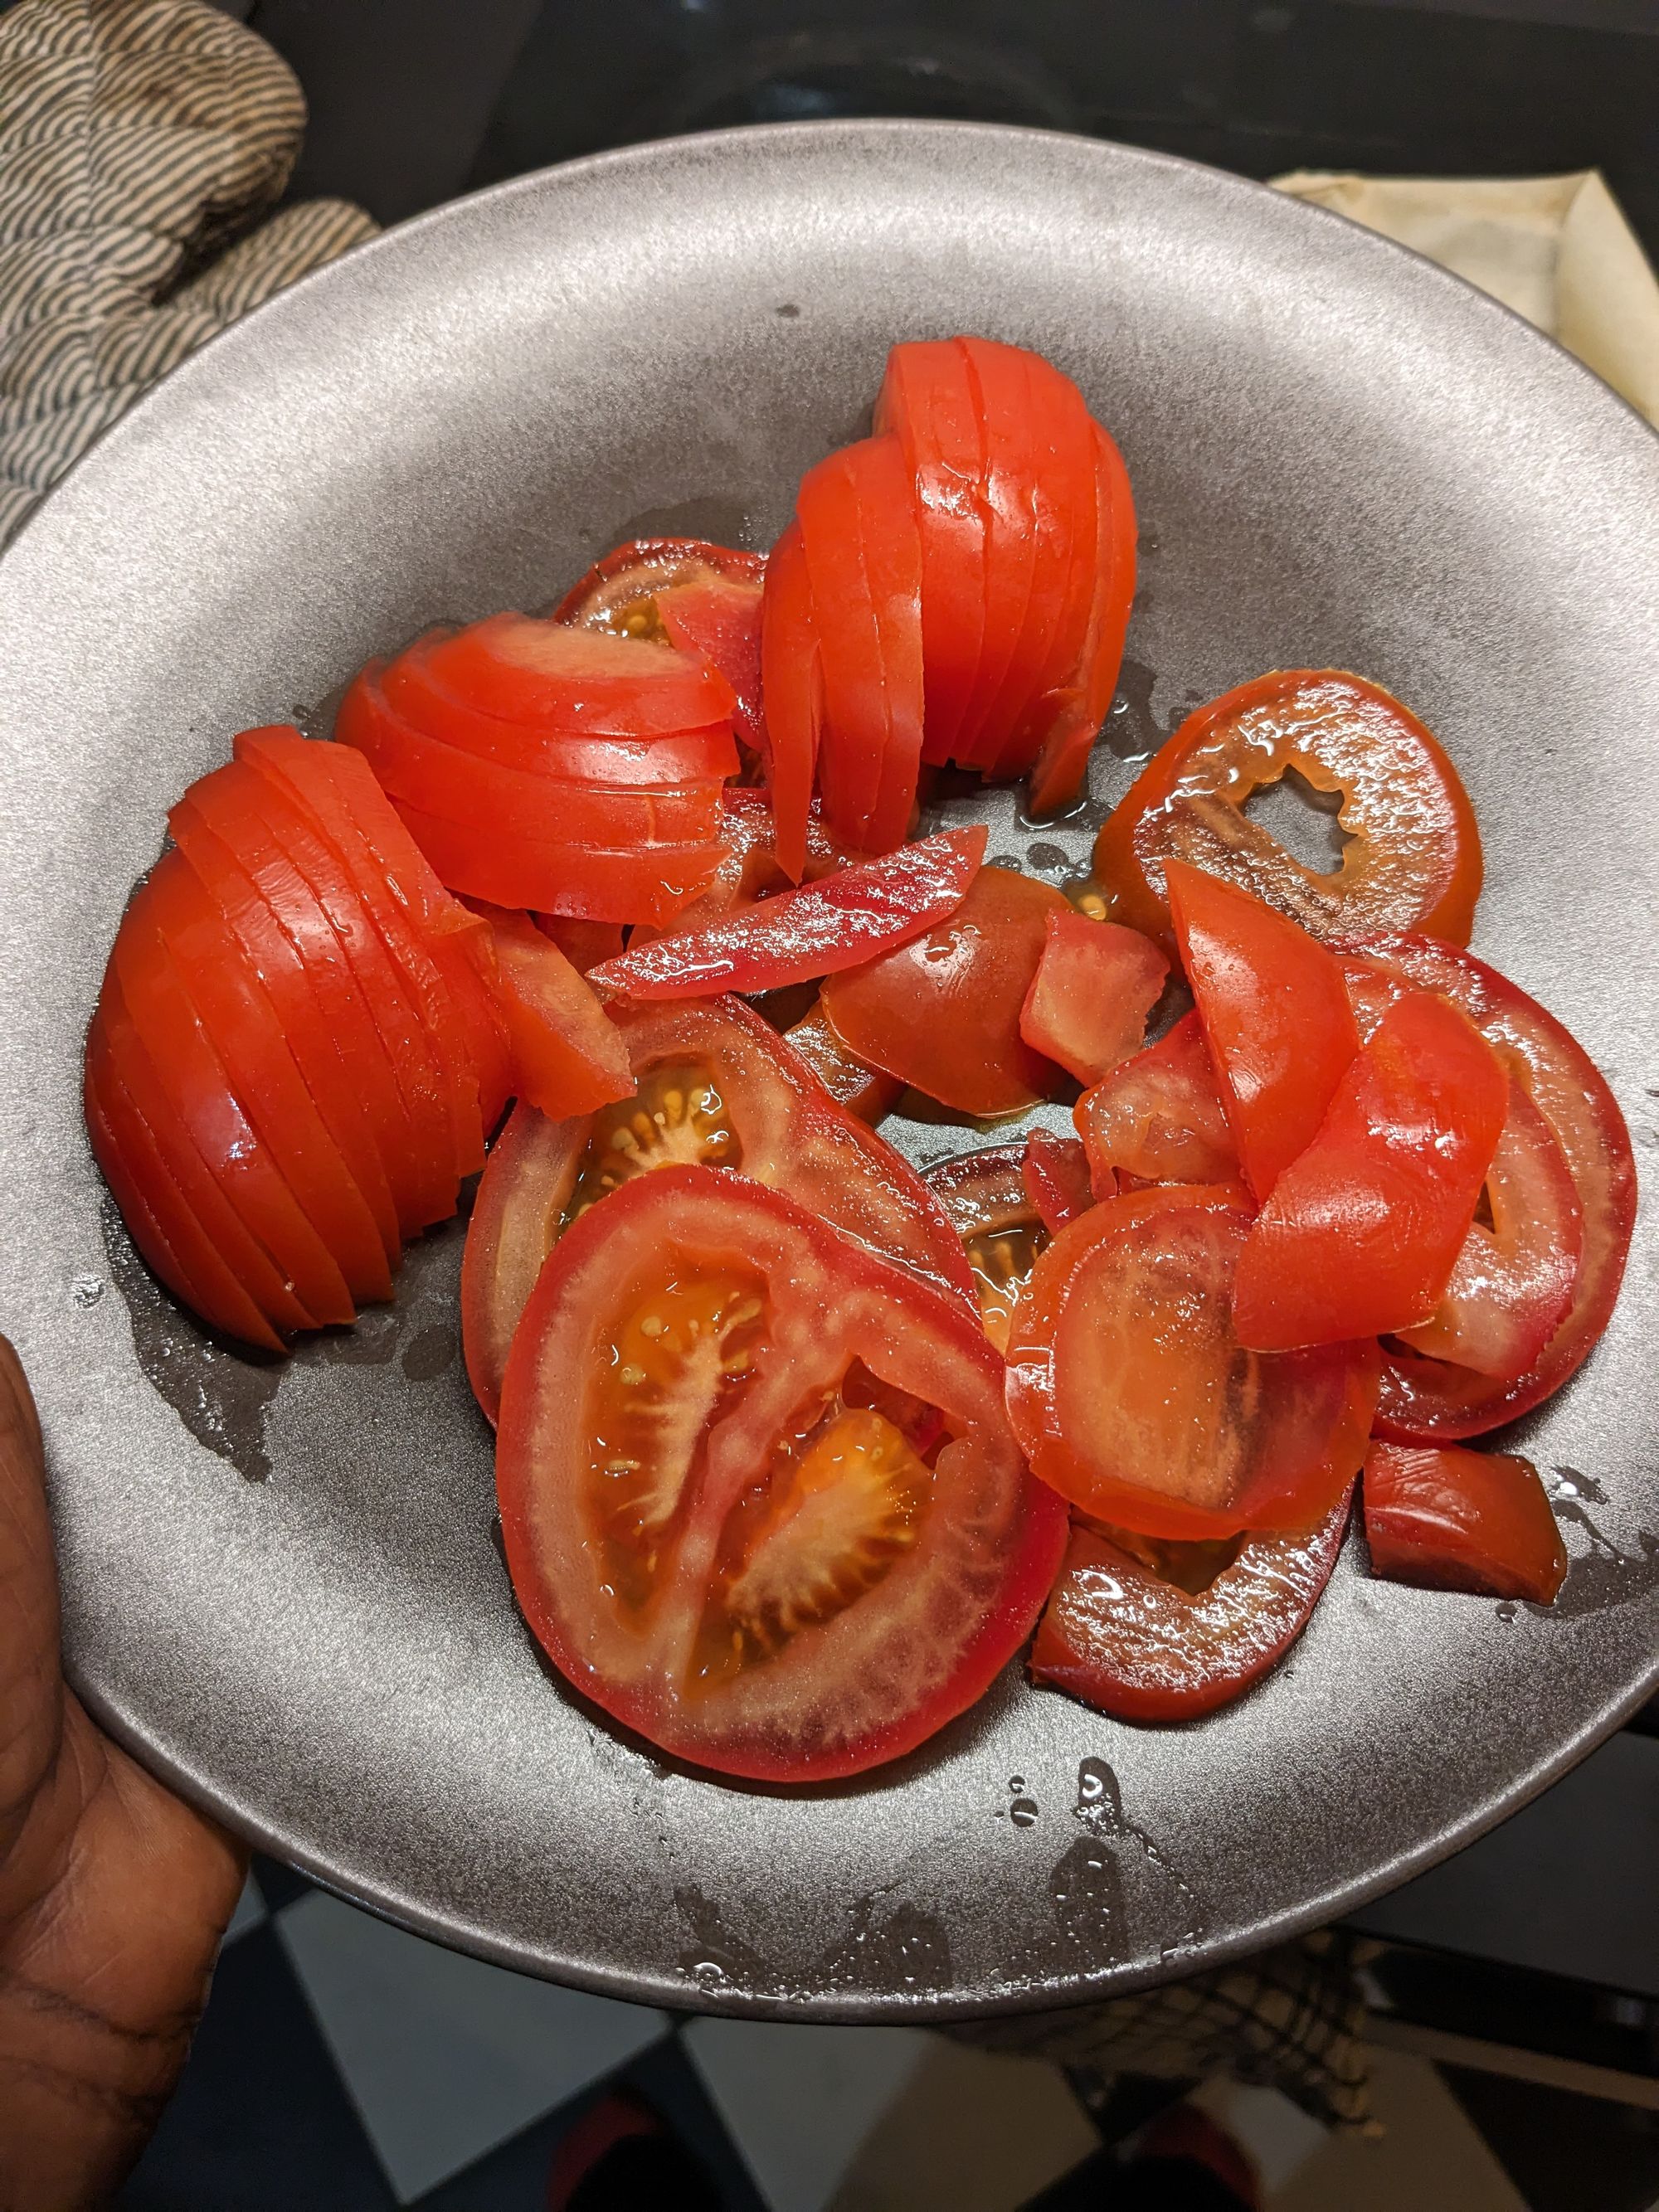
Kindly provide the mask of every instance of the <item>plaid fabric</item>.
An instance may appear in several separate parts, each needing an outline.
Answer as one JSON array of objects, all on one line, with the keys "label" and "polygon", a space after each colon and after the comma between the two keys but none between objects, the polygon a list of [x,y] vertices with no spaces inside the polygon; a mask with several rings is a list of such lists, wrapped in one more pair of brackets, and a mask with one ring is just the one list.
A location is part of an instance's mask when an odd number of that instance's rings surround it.
[{"label": "plaid fabric", "polygon": [[289,67],[259,39],[203,0],[23,0],[0,21],[0,543],[86,447],[149,386],[207,338],[293,280],[374,233],[372,219],[347,203],[324,200],[289,207],[224,252],[218,251],[278,198],[292,167],[306,122],[303,96]]}]

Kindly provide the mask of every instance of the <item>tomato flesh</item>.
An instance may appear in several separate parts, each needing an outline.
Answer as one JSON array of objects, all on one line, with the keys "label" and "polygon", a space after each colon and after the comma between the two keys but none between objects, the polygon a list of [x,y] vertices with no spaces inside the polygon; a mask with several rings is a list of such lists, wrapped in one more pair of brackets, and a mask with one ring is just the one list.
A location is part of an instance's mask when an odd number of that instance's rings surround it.
[{"label": "tomato flesh", "polygon": [[1237,1152],[1226,1119],[1198,1013],[1194,1009],[1173,1025],[1163,1039],[1133,1055],[1087,1091],[1074,1108],[1074,1121],[1088,1157],[1097,1197],[1111,1197],[1121,1176],[1148,1183],[1215,1183],[1237,1180],[1240,1171]]},{"label": "tomato flesh", "polygon": [[[1482,860],[1473,808],[1449,760],[1424,725],[1381,689],[1344,672],[1298,670],[1268,673],[1198,709],[1161,749],[1099,831],[1093,868],[1115,918],[1170,942],[1164,865],[1174,857],[1237,884],[1325,939],[1369,929],[1419,929],[1467,942],[1481,883]],[[1329,875],[1309,870],[1245,810],[1249,797],[1293,770],[1317,791],[1340,796],[1338,822],[1350,837],[1338,867]]]},{"label": "tomato flesh", "polygon": [[1042,1617],[1030,1656],[1031,1674],[1112,1717],[1148,1723],[1171,1723],[1196,1718],[1234,1701],[1277,1663],[1305,1627],[1339,1555],[1352,1501],[1346,1490],[1318,1526],[1305,1533],[1253,1535],[1203,1550],[1214,1554],[1214,1571],[1190,1587],[1173,1578],[1171,1553],[1194,1554],[1197,1545],[1165,1546],[1081,1522],[1073,1526],[1062,1571]]},{"label": "tomato flesh", "polygon": [[[539,1278],[507,1363],[497,1463],[503,1537],[517,1596],[538,1639],[561,1672],[613,1717],[672,1754],[719,1771],[774,1780],[821,1780],[864,1771],[916,1747],[980,1695],[1030,1632],[1065,1542],[1063,1506],[1027,1475],[1002,1413],[997,1358],[960,1310],[773,1191],[710,1169],[681,1168],[641,1178],[574,1227]],[[924,1456],[884,1411],[848,1398],[848,1379],[866,1376],[938,1409],[941,1431]]]},{"label": "tomato flesh", "polygon": [[1364,1479],[1364,1527],[1374,1572],[1382,1577],[1422,1586],[1549,1604],[1557,1595],[1567,1571],[1566,1554],[1550,1504],[1534,1467],[1519,1456],[1473,1452],[1456,1446],[1423,1449],[1376,1442],[1367,1456]]},{"label": "tomato flesh", "polygon": [[1255,1224],[1239,1265],[1234,1313],[1242,1340],[1260,1350],[1277,1351],[1397,1331],[1428,1318],[1444,1293],[1488,1173],[1507,1112],[1509,1085],[1493,1052],[1467,1018],[1443,999],[1419,992],[1394,1005],[1348,1068],[1314,1139],[1279,1176]]},{"label": "tomato flesh", "polygon": [[609,1016],[629,1055],[633,1080],[629,1096],[593,1115],[544,1123],[532,1139],[520,1108],[492,1153],[475,1200],[463,1268],[463,1334],[476,1395],[494,1419],[505,1352],[539,1264],[570,1222],[642,1175],[683,1164],[726,1166],[763,1184],[783,1188],[836,1226],[970,1306],[974,1284],[957,1237],[924,1183],[893,1149],[830,1099],[804,1062],[740,1001],[719,1000],[657,1005],[619,1002]]},{"label": "tomato flesh", "polygon": [[1119,925],[1097,921],[1069,907],[1048,912],[1046,942],[1018,1020],[1024,1042],[1086,1085],[1097,1082],[1143,1045],[1148,1017],[1165,987],[1170,963],[1150,940]]},{"label": "tomato flesh", "polygon": [[1044,1227],[1053,1234],[1096,1203],[1088,1162],[1081,1144],[1076,1139],[1063,1139],[1040,1129],[1032,1131],[1026,1139],[1022,1169],[1024,1188]]},{"label": "tomato flesh", "polygon": [[1172,1187],[1103,1201],[1062,1230],[1040,1256],[1015,1309],[1007,1354],[1009,1415],[1034,1471],[1086,1513],[1146,1535],[1180,1538],[1224,1536],[1248,1528],[1306,1528],[1322,1520],[1356,1474],[1362,1457],[1377,1382],[1376,1346],[1359,1342],[1279,1354],[1260,1354],[1242,1345],[1232,1324],[1233,1280],[1251,1224],[1246,1195],[1229,1188]]},{"label": "tomato flesh", "polygon": [[511,1045],[513,1094],[554,1120],[587,1113],[632,1094],[633,1080],[625,1048],[591,988],[548,937],[523,913],[483,905],[477,909],[489,927],[499,975],[498,991]]},{"label": "tomato flesh", "polygon": [[897,1079],[860,1060],[837,1037],[821,1006],[815,1006],[806,1016],[783,1032],[786,1042],[806,1064],[833,1100],[839,1105],[873,1127],[896,1103],[903,1086]]},{"label": "tomato flesh", "polygon": [[947,920],[867,964],[827,978],[821,998],[825,1013],[840,1038],[860,1058],[963,1113],[990,1116],[1021,1110],[1060,1086],[1061,1073],[1023,1041],[1019,1016],[1046,944],[1048,916],[1066,906],[1059,891],[1012,871],[988,865],[981,868],[966,896]]}]

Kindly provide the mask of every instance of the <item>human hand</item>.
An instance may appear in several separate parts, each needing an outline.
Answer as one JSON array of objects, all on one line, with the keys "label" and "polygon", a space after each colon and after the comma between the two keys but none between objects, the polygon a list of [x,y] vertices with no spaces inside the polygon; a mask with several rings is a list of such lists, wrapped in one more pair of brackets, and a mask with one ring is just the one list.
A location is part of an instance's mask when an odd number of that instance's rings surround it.
[{"label": "human hand", "polygon": [[246,1852],[213,1823],[180,1802],[100,1732],[61,1678],[58,1593],[38,1415],[16,1353],[0,1336],[0,2212],[63,2212],[101,2203],[141,2151],[177,2078],[206,1994],[216,1951],[245,1876]]}]

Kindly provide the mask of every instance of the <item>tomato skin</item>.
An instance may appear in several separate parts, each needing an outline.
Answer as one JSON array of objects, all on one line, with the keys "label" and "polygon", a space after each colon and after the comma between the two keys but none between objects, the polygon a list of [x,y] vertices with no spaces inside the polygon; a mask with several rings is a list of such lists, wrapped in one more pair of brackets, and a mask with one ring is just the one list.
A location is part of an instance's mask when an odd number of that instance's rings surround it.
[{"label": "tomato skin", "polygon": [[1315,1529],[1305,1533],[1252,1535],[1207,1588],[1194,1595],[1160,1577],[1103,1533],[1085,1523],[1074,1524],[1064,1565],[1039,1626],[1030,1661],[1034,1679],[1066,1692],[1109,1717],[1164,1725],[1194,1719],[1233,1702],[1277,1663],[1305,1627],[1340,1553],[1352,1498],[1350,1486]]},{"label": "tomato skin", "polygon": [[981,447],[981,495],[988,512],[984,628],[973,697],[955,755],[960,765],[991,772],[1007,732],[1007,717],[997,710],[1005,693],[1017,689],[1029,672],[1019,658],[1036,574],[1038,546],[1034,497],[1038,461],[1032,434],[1032,400],[1029,357],[1022,349],[963,337],[956,341],[965,356],[980,423]]},{"label": "tomato skin", "polygon": [[[1260,896],[1324,939],[1372,928],[1421,930],[1467,942],[1480,886],[1483,864],[1473,807],[1449,758],[1424,726],[1380,688],[1342,671],[1289,670],[1268,673],[1197,709],[1160,750],[1103,827],[1095,843],[1094,872],[1116,919],[1170,943],[1163,864],[1174,855]],[[1311,872],[1243,811],[1249,795],[1292,768],[1321,790],[1342,793],[1341,822],[1352,837],[1334,876]]]},{"label": "tomato skin", "polygon": [[1037,713],[1048,722],[1030,773],[1027,811],[1036,817],[1060,811],[1074,804],[1084,781],[1091,749],[1111,703],[1119,675],[1136,581],[1137,526],[1130,482],[1121,453],[1111,437],[1097,423],[1094,429],[1097,526],[1095,591],[1082,655],[1075,675],[1039,703]]},{"label": "tomato skin", "polygon": [[1583,1257],[1568,1312],[1529,1373],[1496,1389],[1472,1371],[1404,1351],[1391,1351],[1386,1358],[1377,1432],[1395,1441],[1432,1443],[1475,1436],[1518,1417],[1553,1395],[1583,1364],[1605,1330],[1618,1296],[1634,1226],[1637,1194],[1635,1166],[1626,1120],[1604,1077],[1570,1032],[1539,1003],[1485,963],[1457,946],[1424,936],[1381,933],[1342,943],[1339,950],[1373,969],[1392,989],[1404,984],[1441,993],[1466,1012],[1513,1073],[1518,1074],[1556,1136],[1573,1179],[1582,1214]]},{"label": "tomato skin", "polygon": [[1060,1231],[1040,1255],[1014,1310],[1007,1353],[1009,1416],[1033,1470],[1086,1513],[1143,1535],[1184,1540],[1231,1535],[1242,1529],[1306,1528],[1322,1518],[1359,1468],[1376,1392],[1376,1346],[1354,1342],[1285,1354],[1256,1355],[1240,1346],[1230,1317],[1232,1277],[1250,1226],[1250,1203],[1241,1188],[1173,1186],[1103,1201]]},{"label": "tomato skin", "polygon": [[719,866],[722,848],[711,842],[599,847],[544,842],[502,826],[470,825],[428,814],[406,803],[398,805],[399,817],[447,889],[488,902],[599,921],[667,923],[709,885]]},{"label": "tomato skin", "polygon": [[1174,929],[1246,1179],[1258,1200],[1266,1200],[1282,1170],[1310,1145],[1360,1043],[1340,961],[1295,922],[1227,883],[1171,858],[1165,867]]},{"label": "tomato skin", "polygon": [[836,1103],[873,1127],[895,1106],[903,1087],[897,1079],[859,1060],[839,1040],[820,1006],[815,1006],[807,1015],[784,1032],[785,1041],[804,1060]]},{"label": "tomato skin", "polygon": [[1242,1342],[1264,1352],[1388,1334],[1428,1318],[1445,1290],[1493,1157],[1507,1110],[1508,1081],[1491,1048],[1467,1018],[1442,999],[1420,992],[1394,1005],[1350,1066],[1311,1144],[1279,1175],[1240,1257],[1234,1316]]},{"label": "tomato skin", "polygon": [[[863,1771],[911,1750],[981,1696],[1029,1633],[1058,1565],[1065,1540],[1064,1506],[1025,1473],[1000,1412],[1000,1363],[957,1305],[896,1270],[779,1194],[718,1169],[684,1167],[645,1176],[581,1218],[541,1273],[507,1364],[496,1467],[503,1540],[517,1597],[542,1646],[568,1680],[626,1727],[702,1767],[767,1781],[822,1781]],[[746,1418],[749,1435],[773,1434],[815,1386],[861,1358],[878,1379],[941,1407],[951,1439],[938,1454],[922,1536],[874,1587],[723,1683],[690,1671],[690,1646],[672,1629],[631,1627],[601,1574],[583,1508],[586,1395],[571,1421],[571,1387],[585,1388],[605,1309],[667,1250],[757,1273],[792,1321],[792,1352],[762,1364],[770,1400],[757,1412],[726,1412],[696,1505],[696,1526],[714,1528],[759,1470],[739,1461],[735,1425]],[[714,1534],[699,1539],[713,1577]]]},{"label": "tomato skin", "polygon": [[1024,1189],[1047,1231],[1054,1234],[1096,1203],[1087,1160],[1081,1145],[1076,1139],[1066,1139],[1041,1129],[1032,1131],[1026,1139],[1022,1170]]},{"label": "tomato skin", "polygon": [[635,740],[678,736],[729,724],[737,702],[724,676],[668,645],[629,640],[507,612],[490,617],[446,636],[429,635],[416,648],[428,684],[471,711],[529,730],[573,737],[605,737]]},{"label": "tomato skin", "polygon": [[1161,1041],[1133,1054],[1087,1091],[1073,1109],[1073,1119],[1089,1159],[1098,1198],[1112,1196],[1121,1175],[1149,1183],[1222,1183],[1239,1179],[1241,1170],[1198,1014],[1195,1009],[1174,1024]]},{"label": "tomato skin", "polygon": [[857,864],[697,928],[657,939],[592,971],[596,985],[639,999],[700,997],[727,990],[748,994],[779,988],[860,964],[921,933],[960,905],[981,866],[988,832],[983,825],[941,832],[874,861]]},{"label": "tomato skin", "polygon": [[805,872],[807,823],[817,771],[825,708],[821,652],[814,623],[812,596],[799,520],[792,520],[780,538],[769,562],[762,614],[762,660],[765,744],[780,863],[793,881],[802,881]]},{"label": "tomato skin", "polygon": [[1021,1110],[1060,1087],[1061,1073],[1023,1042],[1019,1016],[1047,939],[1048,915],[1066,907],[1060,892],[996,865],[982,867],[956,912],[918,938],[866,964],[827,978],[820,1001],[835,1031],[857,1056],[963,1114],[994,1115]]},{"label": "tomato skin", "polygon": [[1533,1465],[1519,1456],[1473,1452],[1455,1446],[1417,1448],[1378,1442],[1367,1456],[1364,1478],[1364,1528],[1375,1575],[1424,1587],[1551,1604],[1567,1574],[1566,1553],[1547,1494]]},{"label": "tomato skin", "polygon": [[1147,939],[1119,925],[1097,921],[1069,907],[1048,912],[1046,942],[1018,1018],[1024,1042],[1087,1085],[1097,1081],[1141,1047],[1149,1015],[1164,989],[1169,971],[1169,961]]},{"label": "tomato skin", "polygon": [[[663,1004],[617,1002],[608,1015],[628,1053],[635,1085],[645,1085],[657,1068],[693,1061],[707,1068],[721,1100],[732,1140],[724,1152],[749,1179],[786,1188],[831,1224],[972,1308],[975,1280],[956,1233],[926,1184],[890,1146],[832,1100],[807,1063],[740,1001],[723,999]],[[544,1257],[558,1237],[577,1184],[592,1125],[584,1115],[528,1128],[520,1107],[493,1150],[475,1200],[463,1273],[463,1333],[475,1395],[493,1419],[504,1357],[536,1271],[528,1258],[503,1262],[502,1252]]]}]

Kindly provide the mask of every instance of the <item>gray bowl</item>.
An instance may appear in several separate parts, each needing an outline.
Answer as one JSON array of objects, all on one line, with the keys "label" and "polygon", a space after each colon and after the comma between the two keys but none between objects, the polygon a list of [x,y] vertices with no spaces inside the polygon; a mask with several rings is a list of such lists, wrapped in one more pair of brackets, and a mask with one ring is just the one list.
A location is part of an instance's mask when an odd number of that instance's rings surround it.
[{"label": "gray bowl", "polygon": [[[1653,1684],[1659,1580],[1654,1218],[1645,1205],[1623,1303],[1603,1347],[1522,1438],[1558,1490],[1574,1564],[1553,1613],[1370,1583],[1355,1543],[1291,1661],[1237,1707],[1178,1730],[1117,1726],[1009,1671],[982,1705],[899,1767],[815,1795],[731,1788],[662,1763],[573,1700],[544,1668],[514,1610],[494,1537],[490,1446],[456,1359],[457,1229],[412,1254],[398,1306],[276,1367],[208,1346],[135,1262],[87,1152],[76,1094],[82,1035],[128,886],[157,854],[166,800],[222,758],[234,730],[315,707],[368,655],[434,618],[546,602],[611,541],[660,527],[769,543],[804,466],[861,428],[891,340],[968,328],[1036,345],[1072,374],[1123,444],[1142,514],[1144,568],[1121,702],[1096,759],[1095,813],[1188,702],[1276,664],[1346,665],[1404,696],[1449,744],[1475,797],[1490,869],[1476,945],[1569,1022],[1610,1075],[1646,1158],[1656,1140],[1659,443],[1594,377],[1473,290],[1362,231],[1218,173],[1095,143],[993,128],[856,124],[737,132],[618,153],[514,183],[407,225],[283,295],[185,364],[102,441],[0,561],[0,721],[8,757],[0,966],[0,1313],[36,1382],[49,1439],[72,1673],[100,1717],[149,1762],[254,1838],[378,1911],[495,1960],[623,1996],[796,2018],[933,2018],[1065,2002],[1180,1974],[1337,1914],[1465,1842],[1559,1774]],[[1004,793],[985,801],[994,848],[1058,881],[1084,863],[1091,817],[1033,832]],[[960,1128],[910,1123],[899,1137],[923,1159],[972,1141]]]}]

